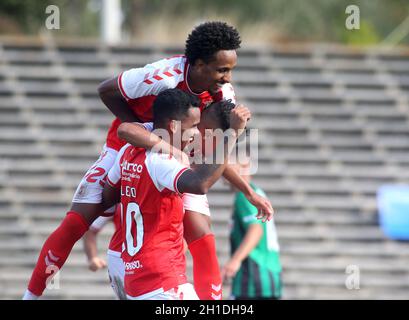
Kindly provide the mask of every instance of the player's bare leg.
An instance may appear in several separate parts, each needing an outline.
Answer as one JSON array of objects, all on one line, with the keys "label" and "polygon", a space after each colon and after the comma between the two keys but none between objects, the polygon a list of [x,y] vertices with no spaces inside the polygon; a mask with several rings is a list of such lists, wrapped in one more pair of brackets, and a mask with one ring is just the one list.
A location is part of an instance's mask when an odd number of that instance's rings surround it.
[{"label": "player's bare leg", "polygon": [[73,203],[70,210],[60,225],[48,238],[44,244],[40,253],[39,257],[28,286],[28,291],[23,298],[35,298],[42,295],[47,283],[56,273],[56,267],[60,270],[64,264],[76,242],[81,238],[95,219],[103,212],[103,208],[101,204],[85,204]]},{"label": "player's bare leg", "polygon": [[215,239],[214,235],[211,229],[211,221],[210,217],[197,212],[186,210],[184,220],[184,236],[193,260],[194,287],[197,294],[201,300],[221,300],[222,296],[222,282],[218,260],[216,252]]},{"label": "player's bare leg", "polygon": [[48,237],[43,246],[40,253],[29,283],[28,289],[24,295],[23,299],[35,299],[42,295],[46,287],[47,283],[64,264],[76,242],[82,237],[94,220],[104,212],[102,204],[102,191],[106,174],[111,167],[117,155],[117,151],[109,148],[104,147],[100,157],[84,176],[76,191],[70,210],[65,217],[57,229]]}]

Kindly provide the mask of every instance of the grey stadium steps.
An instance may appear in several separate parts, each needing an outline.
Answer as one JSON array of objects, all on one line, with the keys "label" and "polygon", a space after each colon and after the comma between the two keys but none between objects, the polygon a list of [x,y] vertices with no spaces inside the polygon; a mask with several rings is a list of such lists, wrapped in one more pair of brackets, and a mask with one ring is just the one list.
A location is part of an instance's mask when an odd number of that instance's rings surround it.
[{"label": "grey stadium steps", "polygon": [[[259,165],[253,181],[265,190],[276,210],[275,220],[281,247],[285,299],[409,299],[408,244],[387,239],[379,229],[375,196],[378,187],[386,183],[407,183],[409,178],[409,56],[402,49],[386,53],[374,50],[360,50],[324,45],[284,46],[240,49],[237,69],[233,78],[238,101],[248,105],[253,113],[251,127],[259,129]],[[57,227],[68,209],[75,188],[90,165],[97,159],[113,117],[98,98],[97,87],[100,82],[128,68],[139,67],[154,60],[182,52],[180,47],[141,47],[128,45],[108,47],[90,43],[44,43],[39,40],[0,39],[0,299],[19,299],[24,291],[41,246],[47,235]],[[95,273],[87,270],[86,259],[79,241],[61,273],[61,289],[45,291],[44,299],[114,299],[105,270]],[[218,182],[210,192],[209,196],[220,263],[225,263],[229,256],[228,227],[231,215],[233,195],[223,183]],[[348,265],[360,266],[361,281],[359,291],[345,287]],[[102,232],[98,241],[99,253],[103,256],[113,228],[111,224]],[[188,253],[188,277],[192,280],[192,262]],[[224,286],[226,299],[231,291],[227,282]]]}]

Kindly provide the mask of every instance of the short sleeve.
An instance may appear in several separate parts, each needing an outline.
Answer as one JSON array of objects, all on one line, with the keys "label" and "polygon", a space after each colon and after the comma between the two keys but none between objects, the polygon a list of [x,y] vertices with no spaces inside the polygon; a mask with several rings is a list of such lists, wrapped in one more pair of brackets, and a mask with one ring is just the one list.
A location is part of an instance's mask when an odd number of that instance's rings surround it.
[{"label": "short sleeve", "polygon": [[197,212],[205,215],[210,216],[210,210],[208,200],[206,195],[204,194],[198,194],[184,193],[182,198],[184,206],[184,209],[187,210]]},{"label": "short sleeve", "polygon": [[179,57],[180,58],[168,59],[163,59],[151,64],[148,64],[141,68],[134,68],[126,71],[119,75],[118,80],[118,86],[123,97],[127,100],[135,99],[146,96],[159,94],[163,90],[176,87],[180,81],[183,81],[184,59]]},{"label": "short sleeve", "polygon": [[145,162],[150,176],[157,189],[161,192],[166,188],[174,192],[179,192],[177,189],[177,182],[179,178],[183,172],[190,168],[186,166],[177,161],[174,157],[167,154],[161,154],[153,152],[147,152],[147,157]]},{"label": "short sleeve", "polygon": [[90,229],[97,232],[103,229],[106,224],[113,220],[113,216],[107,217],[100,216],[91,224]]},{"label": "short sleeve", "polygon": [[153,122],[145,122],[147,123],[142,123],[143,126],[147,131],[152,132],[154,128],[153,126]]}]

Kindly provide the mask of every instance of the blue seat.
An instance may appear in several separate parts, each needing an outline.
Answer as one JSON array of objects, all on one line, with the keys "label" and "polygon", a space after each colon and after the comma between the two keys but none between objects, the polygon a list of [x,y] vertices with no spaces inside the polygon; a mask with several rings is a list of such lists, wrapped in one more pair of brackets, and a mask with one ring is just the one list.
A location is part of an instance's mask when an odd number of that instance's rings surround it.
[{"label": "blue seat", "polygon": [[386,236],[392,239],[399,240],[409,240],[409,186],[405,185],[386,185],[379,188],[377,194],[377,198],[379,214],[379,221],[382,229]]}]

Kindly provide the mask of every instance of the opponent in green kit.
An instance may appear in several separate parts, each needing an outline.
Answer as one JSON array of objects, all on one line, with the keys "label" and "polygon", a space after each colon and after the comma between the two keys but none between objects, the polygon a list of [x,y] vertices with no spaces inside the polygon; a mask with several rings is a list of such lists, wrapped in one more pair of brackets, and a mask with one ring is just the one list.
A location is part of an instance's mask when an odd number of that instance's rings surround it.
[{"label": "opponent in green kit", "polygon": [[[235,197],[230,238],[232,258],[226,263],[222,271],[223,278],[232,278],[232,296],[236,299],[252,299],[256,300],[267,299],[280,299],[282,288],[281,273],[282,269],[279,256],[279,248],[274,220],[263,222],[256,218],[257,210],[245,197],[243,193],[237,192]],[[237,167],[244,178],[250,182],[251,176],[248,173],[250,167],[248,162]],[[250,183],[251,187],[259,194],[266,197],[266,194],[258,187],[252,183]]]}]

